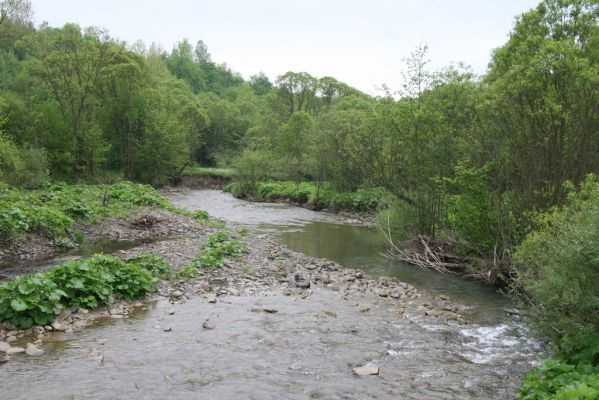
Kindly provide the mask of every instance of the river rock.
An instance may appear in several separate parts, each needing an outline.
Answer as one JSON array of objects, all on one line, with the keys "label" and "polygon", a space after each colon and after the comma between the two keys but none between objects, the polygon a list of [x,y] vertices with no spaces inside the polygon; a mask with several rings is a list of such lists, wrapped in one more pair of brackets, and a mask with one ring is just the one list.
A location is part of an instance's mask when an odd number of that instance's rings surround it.
[{"label": "river rock", "polygon": [[52,330],[59,331],[64,331],[65,329],[65,328],[62,323],[61,323],[58,321],[53,321],[51,325]]},{"label": "river rock", "polygon": [[388,291],[385,289],[381,288],[377,288],[376,290],[375,288],[375,294],[376,294],[381,297],[387,297],[388,295]]},{"label": "river rock", "polygon": [[295,286],[302,289],[309,289],[310,287],[310,281],[308,280],[304,277],[299,274],[296,274],[294,277]]},{"label": "river rock", "polygon": [[337,317],[337,313],[335,311],[331,310],[326,310],[328,311],[323,312],[327,315],[331,317]]},{"label": "river rock", "polygon": [[164,330],[162,331],[166,332],[170,332],[172,331],[172,327],[170,326],[168,326],[162,329]]},{"label": "river rock", "polygon": [[208,302],[209,303],[215,303],[217,302],[217,298],[216,294],[210,293],[205,295]]},{"label": "river rock", "polygon": [[364,366],[360,367],[357,367],[353,369],[354,374],[358,376],[360,376],[379,375],[379,369],[378,367],[370,366]]},{"label": "river rock", "polygon": [[249,310],[252,312],[262,312],[269,313],[273,314],[278,312],[278,310],[273,308],[265,307],[253,307]]},{"label": "river rock", "polygon": [[44,351],[32,344],[28,344],[26,348],[25,353],[29,356],[35,357],[40,356],[44,354]]},{"label": "river rock", "polygon": [[202,323],[202,327],[207,330],[211,330],[215,329],[215,325],[208,320],[207,320]]},{"label": "river rock", "polygon": [[174,309],[170,309],[166,311],[166,314],[170,315],[174,315],[176,311]]},{"label": "river rock", "polygon": [[11,355],[25,352],[25,349],[21,347],[9,347],[11,348],[7,349],[6,354],[10,356]]},{"label": "river rock", "polygon": [[172,295],[173,297],[178,298],[183,296],[183,292],[179,290],[177,290],[172,293]]},{"label": "river rock", "polygon": [[5,353],[11,347],[9,343],[5,342],[0,342],[0,352]]}]

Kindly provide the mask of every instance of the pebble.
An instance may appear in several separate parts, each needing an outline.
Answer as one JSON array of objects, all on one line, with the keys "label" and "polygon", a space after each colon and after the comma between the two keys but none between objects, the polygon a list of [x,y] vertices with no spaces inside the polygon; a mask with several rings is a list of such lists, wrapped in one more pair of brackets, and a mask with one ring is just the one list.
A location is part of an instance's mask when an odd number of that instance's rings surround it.
[{"label": "pebble", "polygon": [[59,321],[55,321],[51,323],[52,330],[59,331],[64,331],[65,329],[62,323],[58,322]]},{"label": "pebble", "polygon": [[34,345],[30,344],[28,344],[26,348],[25,353],[29,356],[35,357],[40,356],[44,354],[44,351]]},{"label": "pebble", "polygon": [[6,342],[1,342],[0,340],[0,352],[5,353],[10,348],[11,348],[10,344]]},{"label": "pebble", "polygon": [[215,325],[207,320],[202,323],[202,327],[207,330],[211,330],[215,329]]},{"label": "pebble", "polygon": [[11,355],[25,352],[25,349],[21,347],[10,347],[6,352],[7,355]]},{"label": "pebble", "polygon": [[368,366],[363,366],[361,367],[357,367],[353,369],[354,374],[358,376],[360,376],[379,375],[379,369],[378,367]]},{"label": "pebble", "polygon": [[211,294],[206,294],[206,298],[209,304],[210,303],[216,303],[217,301],[217,299],[216,294],[210,293]]},{"label": "pebble", "polygon": [[175,314],[175,310],[174,309],[170,309],[165,312],[169,315],[173,315]]},{"label": "pebble", "polygon": [[269,313],[273,314],[278,312],[278,310],[273,308],[265,307],[254,307],[249,310],[252,312],[262,312]]},{"label": "pebble", "polygon": [[331,317],[337,317],[337,313],[336,312],[331,310],[326,310],[328,311],[323,312],[327,315]]},{"label": "pebble", "polygon": [[178,298],[183,296],[183,292],[179,290],[177,290],[172,293],[173,297],[174,297]]},{"label": "pebble", "polygon": [[388,295],[388,291],[386,289],[378,288],[375,291],[376,294],[381,297],[387,297]]},{"label": "pebble", "polygon": [[166,332],[170,332],[172,331],[172,327],[170,326],[168,326],[162,329],[164,330],[162,331]]}]

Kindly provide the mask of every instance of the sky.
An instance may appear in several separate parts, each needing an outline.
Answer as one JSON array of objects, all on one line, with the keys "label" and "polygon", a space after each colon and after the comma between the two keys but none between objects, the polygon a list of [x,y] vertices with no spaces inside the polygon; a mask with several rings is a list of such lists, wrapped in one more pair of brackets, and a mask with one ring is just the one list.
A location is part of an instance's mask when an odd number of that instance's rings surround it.
[{"label": "sky", "polygon": [[83,27],[96,26],[106,28],[113,37],[132,43],[141,40],[147,44],[156,43],[169,52],[175,43],[186,37],[193,46],[199,40],[205,41],[214,62],[225,63],[245,78],[262,71],[273,80],[287,71],[305,71],[317,77],[332,76],[370,94],[377,94],[377,88],[386,83],[393,91],[400,88],[405,67],[404,61],[418,44],[427,44],[429,48],[430,69],[434,71],[458,62],[464,62],[478,74],[485,73],[492,51],[506,42],[516,16],[536,6],[540,0],[245,0],[32,0],[37,25],[45,20],[52,26],[60,26],[72,21]]}]

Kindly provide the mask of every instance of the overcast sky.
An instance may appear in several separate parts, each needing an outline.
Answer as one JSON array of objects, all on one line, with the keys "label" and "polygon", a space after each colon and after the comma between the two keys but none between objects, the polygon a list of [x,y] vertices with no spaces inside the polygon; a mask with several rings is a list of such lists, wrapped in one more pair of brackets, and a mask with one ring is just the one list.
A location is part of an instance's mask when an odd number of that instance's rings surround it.
[{"label": "overcast sky", "polygon": [[401,86],[401,72],[404,67],[403,59],[422,41],[430,46],[431,69],[436,70],[455,62],[463,62],[471,66],[476,73],[485,73],[492,49],[505,43],[516,16],[536,6],[538,0],[296,0],[198,0],[32,0],[36,24],[46,20],[53,26],[61,26],[67,22],[74,22],[84,27],[92,25],[107,28],[113,36],[131,43],[139,39],[148,44],[156,42],[169,51],[177,41],[185,37],[194,45],[200,38],[206,43],[214,61],[227,64],[246,78],[260,71],[264,72],[272,79],[288,70],[308,72],[318,77],[329,75],[369,93],[375,93],[375,87],[385,83],[395,90]]}]

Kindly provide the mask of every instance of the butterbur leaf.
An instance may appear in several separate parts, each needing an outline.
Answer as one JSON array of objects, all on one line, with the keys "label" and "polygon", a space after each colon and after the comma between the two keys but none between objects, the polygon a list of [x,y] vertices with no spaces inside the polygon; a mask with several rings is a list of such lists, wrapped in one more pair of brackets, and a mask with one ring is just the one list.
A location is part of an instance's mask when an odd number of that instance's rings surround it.
[{"label": "butterbur leaf", "polygon": [[70,281],[70,287],[74,288],[75,289],[82,289],[84,288],[84,284],[82,280],[79,278],[72,278]]},{"label": "butterbur leaf", "polygon": [[27,309],[28,307],[26,303],[23,300],[19,299],[13,299],[11,302],[11,306],[13,310],[18,311],[23,311]]}]

